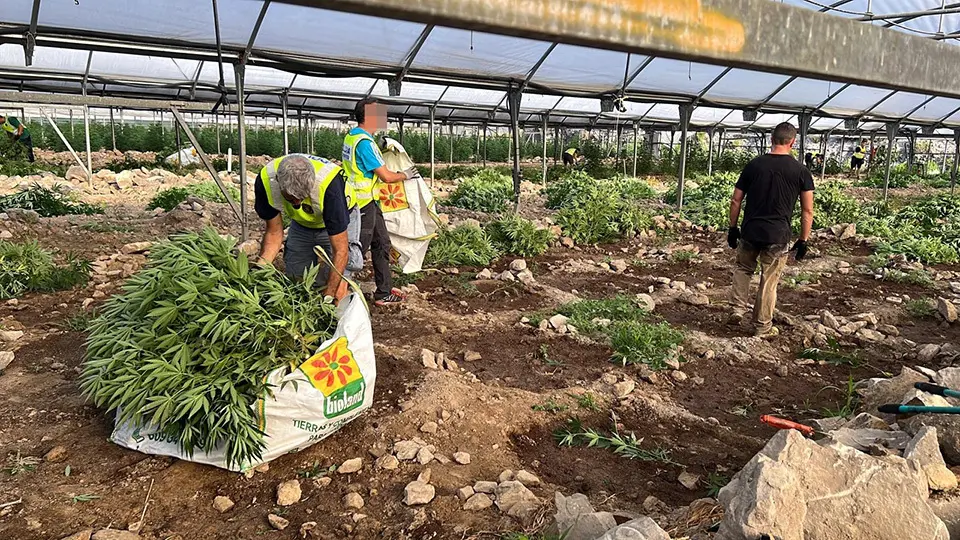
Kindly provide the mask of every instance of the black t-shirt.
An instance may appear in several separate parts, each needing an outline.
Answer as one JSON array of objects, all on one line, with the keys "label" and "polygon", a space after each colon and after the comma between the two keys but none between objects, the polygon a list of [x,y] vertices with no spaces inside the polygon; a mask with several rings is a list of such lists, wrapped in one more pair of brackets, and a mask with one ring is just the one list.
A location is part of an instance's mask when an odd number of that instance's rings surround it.
[{"label": "black t-shirt", "polygon": [[809,170],[790,155],[766,154],[750,161],[739,177],[736,187],[745,193],[745,206],[742,225],[742,238],[758,247],[789,243],[791,236],[791,221],[800,193],[814,190],[813,179]]},{"label": "black t-shirt", "polygon": [[[335,235],[346,231],[349,223],[349,212],[347,206],[345,192],[345,180],[342,171],[330,183],[325,192],[323,206],[323,217],[325,228],[329,235]],[[270,205],[262,182],[259,178],[255,183],[255,210],[260,219],[269,220],[279,215],[280,211]]]}]

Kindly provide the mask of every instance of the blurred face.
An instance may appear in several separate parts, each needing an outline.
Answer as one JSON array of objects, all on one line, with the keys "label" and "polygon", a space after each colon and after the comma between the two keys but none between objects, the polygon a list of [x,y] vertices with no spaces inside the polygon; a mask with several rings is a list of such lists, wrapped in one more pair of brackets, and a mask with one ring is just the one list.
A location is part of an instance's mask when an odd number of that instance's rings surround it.
[{"label": "blurred face", "polygon": [[385,104],[377,103],[365,105],[365,124],[375,130],[387,129],[387,109]]}]

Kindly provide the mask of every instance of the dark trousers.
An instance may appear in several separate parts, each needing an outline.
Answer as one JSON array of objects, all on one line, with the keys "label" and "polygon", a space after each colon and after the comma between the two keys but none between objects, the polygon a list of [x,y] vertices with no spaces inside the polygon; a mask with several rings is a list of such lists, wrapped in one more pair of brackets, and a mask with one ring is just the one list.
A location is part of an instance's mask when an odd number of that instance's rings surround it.
[{"label": "dark trousers", "polygon": [[360,241],[363,255],[370,249],[376,286],[374,298],[379,299],[390,295],[392,290],[392,279],[390,262],[392,247],[381,209],[376,202],[370,202],[361,211],[361,224]]}]

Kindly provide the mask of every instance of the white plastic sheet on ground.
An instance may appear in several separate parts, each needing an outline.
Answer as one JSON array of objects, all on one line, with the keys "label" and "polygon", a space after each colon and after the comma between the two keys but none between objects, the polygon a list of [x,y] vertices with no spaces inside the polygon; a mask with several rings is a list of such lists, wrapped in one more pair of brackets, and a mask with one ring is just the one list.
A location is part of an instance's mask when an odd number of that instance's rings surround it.
[{"label": "white plastic sheet on ground", "polygon": [[164,161],[170,164],[194,165],[202,163],[195,148],[191,146],[183,149],[166,157]]},{"label": "white plastic sheet on ground", "polygon": [[342,300],[338,311],[339,321],[335,334],[318,348],[317,352],[290,374],[287,367],[276,369],[267,376],[273,388],[273,396],[265,395],[255,405],[261,428],[265,434],[266,447],[259,463],[229,464],[223,447],[208,453],[198,450],[191,456],[184,454],[175,441],[170,440],[155,426],[137,426],[128,422],[117,425],[111,436],[112,441],[122,446],[148,454],[168,456],[236,471],[244,471],[288,453],[299,451],[331,435],[372,406],[376,379],[376,365],[371,325],[366,305],[357,292]]},{"label": "white plastic sheet on ground", "polygon": [[[436,203],[432,193],[422,177],[418,176],[401,183],[380,183],[378,195],[393,249],[397,252],[402,273],[412,273],[420,271],[430,240],[434,237],[439,226],[439,218],[435,210]],[[411,168],[414,164],[400,143],[390,138],[385,138],[385,147],[382,152],[386,168],[396,172]]]}]

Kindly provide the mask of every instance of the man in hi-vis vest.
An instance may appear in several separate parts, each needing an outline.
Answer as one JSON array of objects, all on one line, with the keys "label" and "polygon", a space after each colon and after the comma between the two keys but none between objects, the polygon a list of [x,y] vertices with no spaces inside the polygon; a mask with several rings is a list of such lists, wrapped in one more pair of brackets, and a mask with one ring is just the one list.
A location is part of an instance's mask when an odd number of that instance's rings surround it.
[{"label": "man in hi-vis vest", "polygon": [[360,240],[362,253],[371,252],[376,288],[374,299],[376,305],[386,305],[402,302],[403,296],[399,290],[393,288],[390,261],[392,248],[378,197],[378,183],[383,182],[389,183],[402,182],[413,177],[417,174],[414,168],[401,172],[391,172],[385,165],[379,149],[373,138],[374,134],[387,126],[386,107],[374,98],[367,98],[357,103],[354,113],[358,126],[352,129],[344,139],[341,161],[349,183],[355,191],[361,214],[361,225]]},{"label": "man in hi-vis vest", "polygon": [[6,117],[0,114],[0,127],[9,137],[23,145],[25,147],[28,161],[32,163],[35,159],[31,137],[29,132],[21,122],[15,117]]},{"label": "man in hi-vis vest", "polygon": [[341,167],[323,158],[301,154],[292,154],[272,160],[264,166],[255,185],[255,209],[259,217],[267,221],[257,264],[271,264],[276,257],[283,241],[283,213],[291,220],[284,249],[285,274],[294,278],[301,277],[309,267],[319,263],[314,247],[319,246],[326,252],[335,267],[335,272],[325,265],[319,276],[319,283],[326,282],[325,301],[339,300],[346,294],[347,288],[340,276],[347,277],[362,268],[362,257],[359,240],[360,230],[360,217],[355,194],[345,178]]}]

